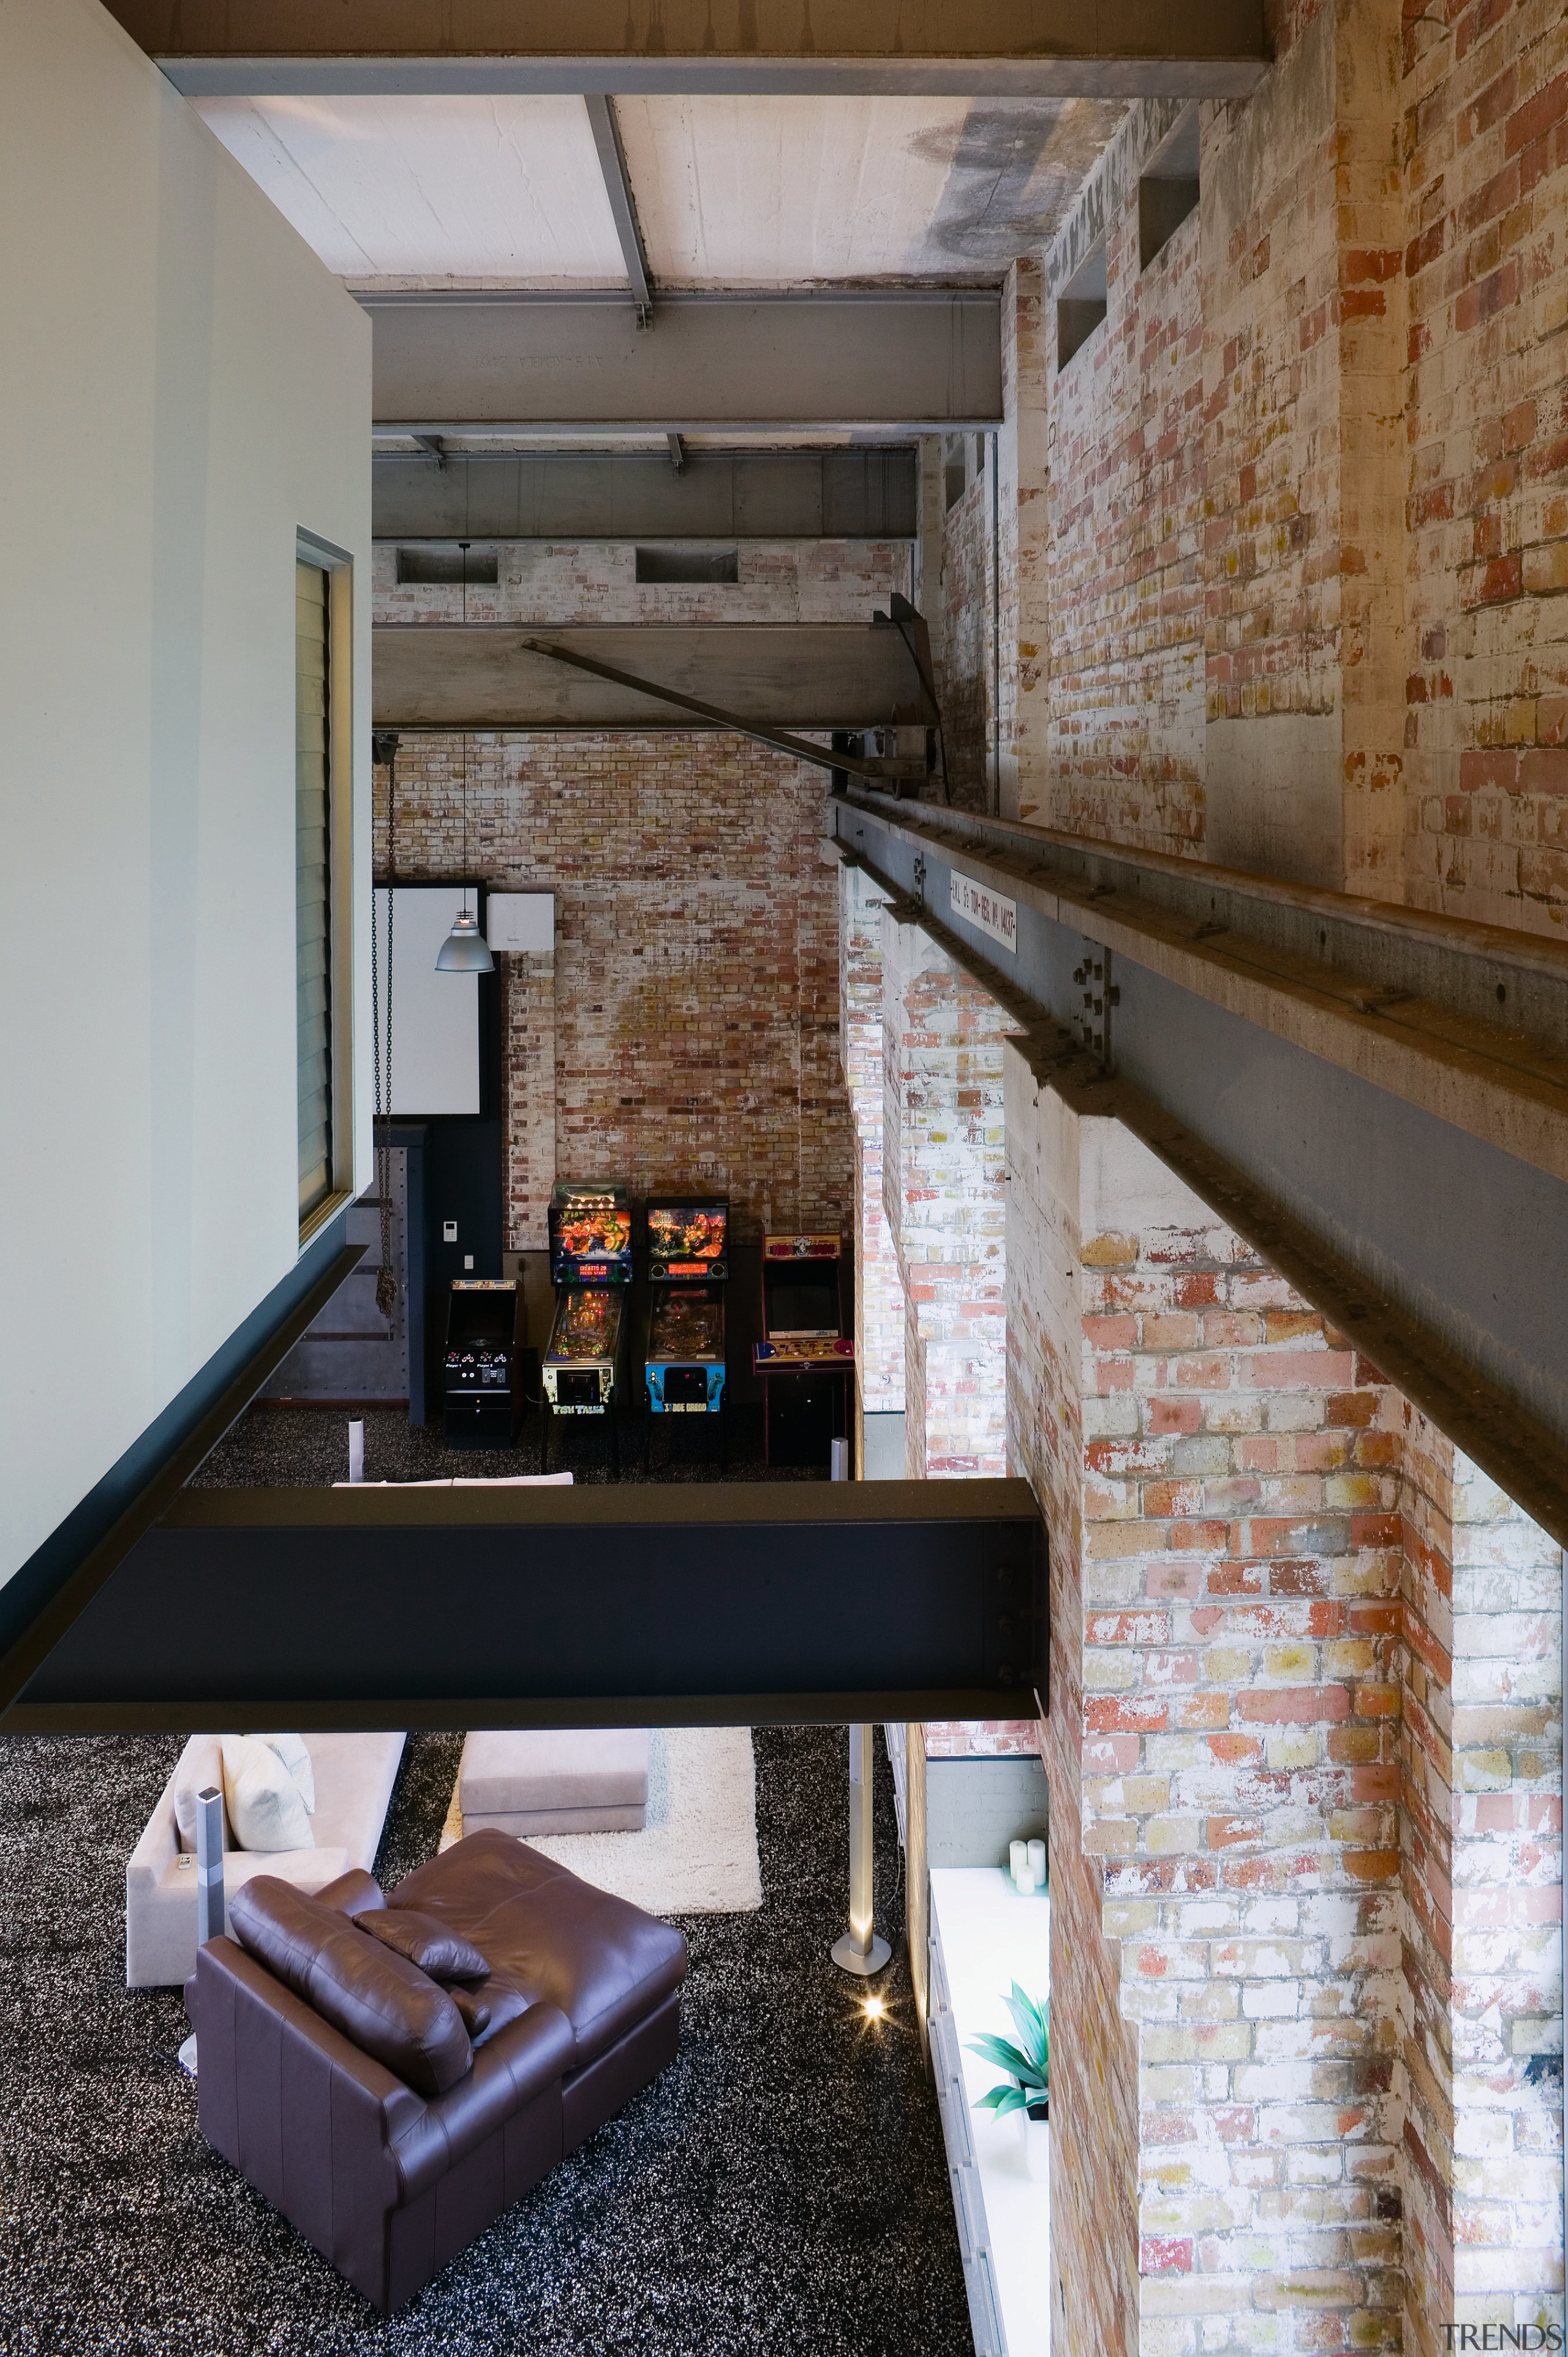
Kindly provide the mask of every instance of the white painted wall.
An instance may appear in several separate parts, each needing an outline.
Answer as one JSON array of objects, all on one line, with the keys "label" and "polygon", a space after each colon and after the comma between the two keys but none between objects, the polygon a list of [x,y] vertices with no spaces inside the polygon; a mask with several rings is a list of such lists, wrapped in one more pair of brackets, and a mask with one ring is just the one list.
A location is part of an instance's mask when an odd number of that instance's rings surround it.
[{"label": "white painted wall", "polygon": [[[321,534],[356,557],[354,872],[369,885],[370,323],[194,113],[94,0],[0,0],[0,408],[6,441],[0,479],[0,1580],[7,1579],[295,1263],[297,1244],[295,1032],[294,596],[295,529]],[[369,922],[356,929],[357,1185],[370,1177]]]}]

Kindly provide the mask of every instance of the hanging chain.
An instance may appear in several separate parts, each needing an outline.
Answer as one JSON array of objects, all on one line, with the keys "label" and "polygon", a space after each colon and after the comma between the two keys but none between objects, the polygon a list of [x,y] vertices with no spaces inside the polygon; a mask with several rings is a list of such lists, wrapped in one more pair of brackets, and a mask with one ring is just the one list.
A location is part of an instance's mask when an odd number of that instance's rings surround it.
[{"label": "hanging chain", "polygon": [[380,1263],[375,1291],[377,1308],[390,1324],[399,1291],[392,1264],[392,1213],[390,1135],[392,1061],[392,973],[395,895],[395,739],[388,761],[388,967],[386,995],[385,1098],[383,1103],[378,956],[378,929],[372,920],[372,1009],[375,1109],[380,1131],[379,1143]]}]

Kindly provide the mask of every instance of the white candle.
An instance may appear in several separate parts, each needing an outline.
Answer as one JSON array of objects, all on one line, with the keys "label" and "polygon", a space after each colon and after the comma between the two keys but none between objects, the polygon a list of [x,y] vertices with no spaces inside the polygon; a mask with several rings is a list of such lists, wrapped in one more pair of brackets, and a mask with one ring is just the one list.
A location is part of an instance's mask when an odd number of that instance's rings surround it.
[{"label": "white candle", "polygon": [[1016,1839],[1010,1842],[1009,1862],[1011,1874],[1015,1885],[1019,1885],[1028,1867],[1028,1845],[1026,1840]]},{"label": "white candle", "polygon": [[1043,1889],[1046,1878],[1046,1845],[1043,1839],[1031,1839],[1027,1845],[1029,1870],[1036,1889]]}]

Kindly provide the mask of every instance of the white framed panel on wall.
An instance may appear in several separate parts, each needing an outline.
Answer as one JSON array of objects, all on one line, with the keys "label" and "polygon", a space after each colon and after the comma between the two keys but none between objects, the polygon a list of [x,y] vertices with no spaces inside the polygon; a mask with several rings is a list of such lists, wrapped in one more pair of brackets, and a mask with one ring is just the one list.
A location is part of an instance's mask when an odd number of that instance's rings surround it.
[{"label": "white framed panel on wall", "polygon": [[374,890],[375,954],[384,1089],[390,977],[392,1028],[391,1112],[397,1116],[420,1117],[446,1114],[478,1114],[480,1109],[478,976],[436,971],[435,959],[460,907],[476,908],[474,886],[396,886],[388,952],[388,888]]}]

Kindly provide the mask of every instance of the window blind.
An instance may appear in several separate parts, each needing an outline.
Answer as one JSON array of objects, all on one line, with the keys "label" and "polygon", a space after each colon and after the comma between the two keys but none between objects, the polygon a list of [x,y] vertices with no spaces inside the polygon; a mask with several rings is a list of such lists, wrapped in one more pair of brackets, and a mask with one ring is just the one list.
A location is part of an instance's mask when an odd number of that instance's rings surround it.
[{"label": "window blind", "polygon": [[332,1185],[329,930],[330,864],[328,720],[328,617],[327,576],[324,570],[300,563],[296,567],[296,979],[299,1214],[302,1221],[328,1196]]}]

